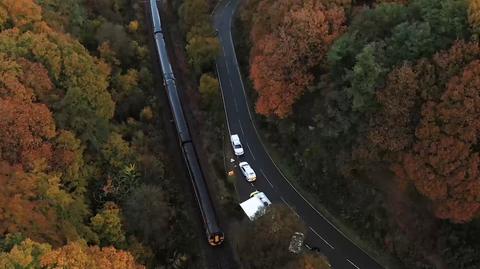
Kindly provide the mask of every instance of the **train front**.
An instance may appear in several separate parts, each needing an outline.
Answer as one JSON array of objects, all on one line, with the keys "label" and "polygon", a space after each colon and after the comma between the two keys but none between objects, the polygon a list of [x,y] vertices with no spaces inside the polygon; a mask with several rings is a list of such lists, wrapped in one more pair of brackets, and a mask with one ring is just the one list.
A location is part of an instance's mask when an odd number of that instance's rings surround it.
[{"label": "train front", "polygon": [[208,241],[211,246],[217,246],[221,244],[224,240],[224,236],[223,232],[216,232],[214,233],[210,233],[209,236]]}]

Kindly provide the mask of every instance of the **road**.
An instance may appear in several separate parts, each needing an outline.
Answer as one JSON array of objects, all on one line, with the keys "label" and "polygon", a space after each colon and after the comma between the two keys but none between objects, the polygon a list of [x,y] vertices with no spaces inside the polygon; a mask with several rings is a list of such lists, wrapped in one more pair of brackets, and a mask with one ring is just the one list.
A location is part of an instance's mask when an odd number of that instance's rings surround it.
[{"label": "road", "polygon": [[221,54],[217,57],[216,62],[228,124],[230,134],[238,134],[246,152],[240,159],[248,162],[256,172],[258,178],[254,184],[248,183],[240,176],[237,188],[242,200],[248,199],[248,195],[255,190],[263,191],[273,203],[284,203],[296,212],[308,226],[307,245],[317,247],[328,257],[333,267],[339,269],[376,269],[384,268],[372,258],[359,248],[315,209],[288,181],[274,163],[263,145],[253,122],[251,113],[236,56],[231,32],[234,13],[240,0],[231,0],[220,3],[216,8],[213,15],[215,27],[218,31],[218,35],[222,49]]}]

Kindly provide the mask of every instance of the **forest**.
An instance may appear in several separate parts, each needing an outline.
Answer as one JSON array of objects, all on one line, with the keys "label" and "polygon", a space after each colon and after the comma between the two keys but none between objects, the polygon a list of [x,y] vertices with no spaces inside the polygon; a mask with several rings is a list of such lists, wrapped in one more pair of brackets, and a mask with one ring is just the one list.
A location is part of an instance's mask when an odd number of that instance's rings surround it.
[{"label": "forest", "polygon": [[168,145],[175,145],[167,136],[163,112],[168,111],[168,107],[159,102],[159,81],[154,75],[156,54],[150,47],[149,17],[143,2],[126,0],[1,0],[0,6],[0,145],[0,268],[7,268],[162,268],[174,266],[178,268],[195,268],[193,264],[201,264],[196,255],[199,240],[186,207],[191,197],[186,197],[174,162],[168,152]]},{"label": "forest", "polygon": [[[475,269],[480,266],[480,184],[478,136],[480,132],[480,0],[244,0],[235,25],[237,52],[249,87],[258,126],[277,162],[307,197],[371,254],[391,268],[454,268]],[[150,46],[149,17],[141,0],[1,0],[0,6],[0,184],[0,268],[202,268],[202,258],[198,255],[202,240],[195,231],[201,229],[192,200],[184,191],[187,184],[173,154],[167,105],[159,93],[155,50]],[[210,173],[216,175],[215,187],[220,190],[221,213],[239,219],[231,183],[223,174],[222,138],[225,126],[214,62],[220,47],[211,25],[210,14],[216,2],[204,0],[167,1],[167,20],[179,20],[171,26],[179,30],[181,47],[175,68],[184,72],[187,95],[198,123],[204,149],[212,152]],[[277,268],[329,268],[321,255],[310,253],[296,257],[291,256],[277,243],[286,241],[291,233],[306,228],[284,208],[274,207],[250,226],[242,222],[236,227],[235,250],[244,268],[262,268],[272,264]],[[256,245],[244,239],[251,233],[263,235]],[[280,230],[266,224],[271,218],[282,224]],[[272,254],[260,259],[252,259],[257,251]]]},{"label": "forest", "polygon": [[338,0],[249,0],[243,2],[236,24],[237,52],[249,83],[259,126],[264,136],[282,168],[313,202],[326,212],[350,234],[357,234],[361,245],[382,262],[394,268],[479,268],[480,264],[480,185],[478,140],[480,133],[480,49],[478,41],[480,26],[480,0],[390,0],[386,1]]}]

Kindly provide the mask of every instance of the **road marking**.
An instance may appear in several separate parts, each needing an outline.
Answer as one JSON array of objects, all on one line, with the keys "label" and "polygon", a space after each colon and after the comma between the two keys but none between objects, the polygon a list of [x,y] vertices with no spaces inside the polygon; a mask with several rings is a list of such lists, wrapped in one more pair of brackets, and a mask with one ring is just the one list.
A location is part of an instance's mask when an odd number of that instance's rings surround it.
[{"label": "road marking", "polygon": [[[233,52],[233,56],[235,60],[236,65],[236,69],[241,83],[242,89],[244,93],[244,97],[247,107],[247,111],[250,117],[250,120],[257,136],[257,137],[262,145],[263,149],[267,154],[269,158],[276,168],[281,174],[284,181],[305,201],[321,218],[327,222],[338,232],[345,238],[350,241],[350,242],[367,256],[378,264],[380,264],[376,259],[371,256],[361,248],[351,239],[342,231],[338,228],[308,201],[295,187],[285,175],[275,162],[268,151],[267,152],[266,147],[261,138],[254,122],[254,119],[251,113],[249,103],[247,99],[247,96],[240,70],[238,67],[238,61],[235,50],[235,47],[233,43],[232,34],[231,27],[232,29],[232,17],[230,17],[229,24],[229,38],[230,42]],[[226,69],[228,66],[225,59]],[[226,47],[222,45],[225,50]],[[223,91],[222,96],[223,98]],[[225,101],[224,104],[225,107]]]},{"label": "road marking", "polygon": [[310,226],[309,229],[316,235],[326,244],[332,249],[335,249],[331,244],[320,235]]},{"label": "road marking", "polygon": [[274,186],[273,185],[265,174],[262,168],[261,170],[260,170],[262,174],[267,181],[273,190]]},{"label": "road marking", "polygon": [[307,249],[311,250],[312,248],[306,243],[304,244]]},{"label": "road marking", "polygon": [[235,108],[236,112],[240,112],[238,110],[238,105],[235,97],[234,100]]},{"label": "road marking", "polygon": [[[232,30],[229,31],[229,39],[232,49],[234,52],[234,57],[236,65],[236,69],[241,83],[242,89],[244,93],[244,98],[247,105],[247,110],[249,114],[251,122],[259,141],[262,145],[263,149],[267,154],[269,158],[273,164],[280,173],[285,181],[316,213],[324,220],[329,223],[331,227],[332,227],[344,237],[348,240],[356,247],[360,250],[367,256],[378,264],[381,264],[361,248],[351,239],[342,231],[337,227],[319,211],[297,190],[283,172],[278,166],[271,156],[265,145],[262,140],[256,127],[251,113],[249,104],[247,98],[247,96],[243,81],[238,64],[238,60],[236,55],[235,48],[232,37]],[[229,29],[231,28],[231,24],[232,20],[230,18],[229,25]]]},{"label": "road marking", "polygon": [[215,64],[217,69],[219,84],[220,82],[220,87],[222,90],[220,91],[222,96],[224,110],[225,112],[226,124],[228,129],[229,135],[229,136],[231,135],[230,124],[229,120],[228,119],[228,113],[226,107],[223,91],[224,87],[222,85],[220,75],[218,70],[219,70],[217,62]]},{"label": "road marking", "polygon": [[[245,135],[242,124],[240,120],[238,120],[241,131],[243,135],[244,138],[245,136]],[[248,142],[247,145],[248,147]]]},{"label": "road marking", "polygon": [[294,208],[288,203],[286,201],[283,197],[284,196],[280,196],[281,200],[288,206],[291,211],[292,209],[292,211],[297,217],[301,219],[301,218]]},{"label": "road marking", "polygon": [[229,1],[226,5],[227,8],[231,3],[231,1]]},{"label": "road marking", "polygon": [[282,195],[281,197],[280,197],[283,202],[290,208],[292,207],[286,202],[286,201],[283,197]]},{"label": "road marking", "polygon": [[346,259],[347,261],[356,268],[359,269],[361,269],[356,265],[352,262],[352,261],[347,258]]},{"label": "road marking", "polygon": [[[254,160],[256,160],[256,159],[248,143],[246,144]],[[242,131],[243,133],[243,128]]]}]

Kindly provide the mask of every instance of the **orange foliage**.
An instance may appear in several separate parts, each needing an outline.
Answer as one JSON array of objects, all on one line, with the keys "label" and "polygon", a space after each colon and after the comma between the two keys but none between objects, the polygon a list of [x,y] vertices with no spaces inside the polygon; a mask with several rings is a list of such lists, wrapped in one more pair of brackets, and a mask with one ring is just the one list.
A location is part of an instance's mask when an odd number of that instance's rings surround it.
[{"label": "orange foliage", "polygon": [[46,200],[40,198],[39,183],[40,177],[37,175],[26,173],[18,166],[13,166],[3,161],[0,161],[0,196],[0,234],[20,232],[34,239],[42,241],[51,240],[55,242],[59,242],[56,225],[56,217],[54,209]]},{"label": "orange foliage", "polygon": [[0,9],[4,9],[7,13],[7,17],[11,20],[16,27],[21,27],[34,22],[39,22],[41,19],[41,8],[32,0],[4,0],[0,2]]},{"label": "orange foliage", "polygon": [[477,137],[480,130],[480,78],[480,48],[476,42],[468,43],[459,41],[455,43],[449,50],[438,53],[431,60],[421,59],[414,66],[407,65],[394,69],[388,76],[383,90],[378,91],[377,100],[383,107],[372,119],[367,137],[369,142],[359,150],[360,159],[372,156],[376,157],[380,156],[382,160],[392,162],[392,169],[403,182],[412,182],[418,191],[432,201],[436,216],[456,222],[468,222],[480,212],[480,202],[476,200],[480,195],[480,175],[478,171],[478,158]]},{"label": "orange foliage", "polygon": [[130,253],[110,247],[100,248],[97,246],[92,246],[88,247],[84,242],[72,242],[67,245],[52,251],[43,256],[41,260],[42,268],[54,269],[73,268],[105,269],[140,269],[145,267],[137,264],[136,263],[134,258]]},{"label": "orange foliage", "polygon": [[22,58],[17,61],[22,69],[22,75],[20,79],[25,87],[32,89],[36,96],[41,100],[45,100],[53,88],[53,84],[50,79],[47,69],[43,65],[39,63],[34,63]]},{"label": "orange foliage", "polygon": [[52,114],[45,105],[32,103],[22,102],[9,98],[7,99],[0,99],[0,114],[3,118],[0,122],[0,145],[1,159],[8,161],[13,164],[20,163],[29,168],[32,168],[33,162],[40,159],[47,161],[51,158],[52,149],[49,140],[55,136],[55,125],[53,119]]},{"label": "orange foliage", "polygon": [[477,199],[480,195],[480,175],[479,170],[480,160],[476,147],[478,134],[480,130],[480,79],[480,61],[474,61],[465,68],[463,73],[452,78],[447,85],[446,89],[439,102],[428,101],[422,108],[422,120],[416,131],[418,142],[414,145],[413,152],[405,155],[402,163],[407,176],[412,180],[419,191],[434,202],[436,215],[441,218],[448,218],[455,222],[465,222],[471,220],[480,211],[480,203]]},{"label": "orange foliage", "polygon": [[410,66],[406,65],[392,71],[388,76],[385,89],[377,91],[377,101],[383,105],[383,109],[373,118],[370,124],[370,130],[368,137],[371,142],[382,150],[396,152],[408,149],[413,141],[414,127],[412,123],[411,112],[415,105],[420,91],[417,79],[417,74]]},{"label": "orange foliage", "polygon": [[[256,106],[257,112],[264,115],[274,114],[279,117],[285,117],[291,112],[292,106],[314,79],[311,69],[321,64],[328,48],[339,35],[344,31],[345,16],[342,8],[328,8],[319,1],[305,1],[301,7],[288,11],[279,26],[271,33],[266,35],[256,43],[252,54],[250,76],[259,95]],[[252,28],[252,33],[256,30]]]}]

